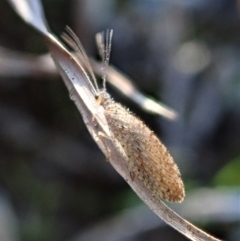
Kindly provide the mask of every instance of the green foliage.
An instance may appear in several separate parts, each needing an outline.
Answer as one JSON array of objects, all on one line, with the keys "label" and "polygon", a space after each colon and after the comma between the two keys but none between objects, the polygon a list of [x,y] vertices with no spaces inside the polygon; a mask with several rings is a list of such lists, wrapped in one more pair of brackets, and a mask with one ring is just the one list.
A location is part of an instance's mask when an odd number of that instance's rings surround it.
[{"label": "green foliage", "polygon": [[214,184],[218,186],[240,186],[240,156],[237,157],[232,160],[221,169],[215,177],[214,180]]}]

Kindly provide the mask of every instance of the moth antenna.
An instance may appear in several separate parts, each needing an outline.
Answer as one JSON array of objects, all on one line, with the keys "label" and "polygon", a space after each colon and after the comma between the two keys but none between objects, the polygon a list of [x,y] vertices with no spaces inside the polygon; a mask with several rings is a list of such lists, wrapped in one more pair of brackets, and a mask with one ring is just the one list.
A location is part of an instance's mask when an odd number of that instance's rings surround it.
[{"label": "moth antenna", "polygon": [[76,56],[81,63],[83,63],[87,73],[91,78],[92,79],[94,84],[97,91],[97,93],[99,93],[99,89],[96,78],[93,71],[88,58],[87,54],[82,45],[82,44],[76,35],[70,27],[66,26],[66,32],[64,32],[61,36],[64,41],[75,51]]},{"label": "moth antenna", "polygon": [[107,68],[109,64],[112,41],[113,32],[112,28],[110,31],[108,28],[104,37],[104,32],[97,33],[96,36],[96,41],[99,52],[99,54],[102,60],[103,64],[102,68],[103,76],[102,75],[103,83],[103,89],[105,92],[106,88],[106,81],[107,73],[106,75]]}]

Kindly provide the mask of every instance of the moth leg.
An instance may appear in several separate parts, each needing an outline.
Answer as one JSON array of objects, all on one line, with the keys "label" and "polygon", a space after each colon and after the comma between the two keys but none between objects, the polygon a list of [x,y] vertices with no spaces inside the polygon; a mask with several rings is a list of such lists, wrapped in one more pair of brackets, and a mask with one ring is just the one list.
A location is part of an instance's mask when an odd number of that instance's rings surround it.
[{"label": "moth leg", "polygon": [[94,115],[93,114],[91,120],[89,120],[85,121],[86,125],[88,125],[92,124],[95,120],[96,119]]},{"label": "moth leg", "polygon": [[[111,153],[110,149],[106,146],[104,142],[102,142],[103,145],[106,152],[105,154],[106,156],[106,161],[109,162],[111,155]],[[101,139],[101,137],[106,138],[110,140],[111,140],[113,139],[109,136],[108,136],[102,132],[98,132],[98,135]]]},{"label": "moth leg", "polygon": [[93,113],[91,120],[90,121],[91,125],[96,119]]},{"label": "moth leg", "polygon": [[134,181],[135,177],[135,172],[131,171],[130,172],[130,176],[132,181]]},{"label": "moth leg", "polygon": [[107,140],[112,140],[112,137],[107,135],[104,133],[100,131],[98,133],[99,136],[109,139]]},{"label": "moth leg", "polygon": [[[114,137],[115,136],[111,136],[104,134],[106,133],[100,132],[98,132],[98,136],[101,137],[105,138],[111,141],[113,145],[121,156],[125,161],[128,159],[126,152],[126,150],[124,150],[124,148],[120,145],[122,144],[118,142]],[[106,146],[106,149],[108,154],[107,156],[107,160],[109,160],[111,156],[111,151]]]},{"label": "moth leg", "polygon": [[[96,103],[100,106],[102,101],[102,97],[100,96],[99,95],[96,99]],[[93,113],[91,122],[93,122],[95,119],[95,117]]]},{"label": "moth leg", "polygon": [[92,114],[91,120],[87,121],[86,120],[86,124],[91,124],[97,119],[95,114]]},{"label": "moth leg", "polygon": [[102,96],[101,95],[96,98],[96,103],[99,105],[101,105],[102,100]]}]

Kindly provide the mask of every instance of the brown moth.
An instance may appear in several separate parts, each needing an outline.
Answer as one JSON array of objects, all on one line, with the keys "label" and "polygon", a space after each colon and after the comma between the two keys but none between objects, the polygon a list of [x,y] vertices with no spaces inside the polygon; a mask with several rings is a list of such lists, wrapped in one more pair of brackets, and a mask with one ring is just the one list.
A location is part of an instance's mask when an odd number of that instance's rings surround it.
[{"label": "brown moth", "polygon": [[[115,146],[126,162],[127,167],[130,173],[131,179],[137,178],[141,180],[146,187],[155,196],[170,202],[182,202],[185,195],[184,187],[179,170],[176,164],[166,148],[152,131],[138,118],[120,104],[115,102],[106,91],[105,82],[106,84],[106,75],[103,75],[103,90],[99,92],[96,81],[85,52],[80,42],[74,33],[69,29],[67,29],[69,35],[64,34],[63,38],[75,51],[78,56],[80,63],[85,66],[87,72],[95,83],[98,94],[95,99],[103,108],[111,135],[108,139],[112,140]],[[108,65],[111,47],[112,31],[108,31],[106,35],[106,43],[104,43],[104,34],[97,34],[96,39],[105,67]]]}]

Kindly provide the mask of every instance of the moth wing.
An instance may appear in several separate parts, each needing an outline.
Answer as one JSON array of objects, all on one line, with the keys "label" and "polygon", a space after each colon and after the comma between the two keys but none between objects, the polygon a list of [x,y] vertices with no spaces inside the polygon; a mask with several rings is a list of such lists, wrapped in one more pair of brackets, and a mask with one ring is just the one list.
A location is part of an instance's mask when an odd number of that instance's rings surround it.
[{"label": "moth wing", "polygon": [[140,153],[136,157],[136,164],[142,171],[142,175],[144,175],[147,182],[149,186],[152,190],[154,194],[168,201],[175,202],[181,202],[184,197],[184,186],[181,177],[180,172],[177,166],[172,157],[166,148],[160,141],[152,131],[140,121],[140,123],[135,135],[133,132],[134,140],[132,141],[133,145],[133,149],[137,150],[136,153]]}]

